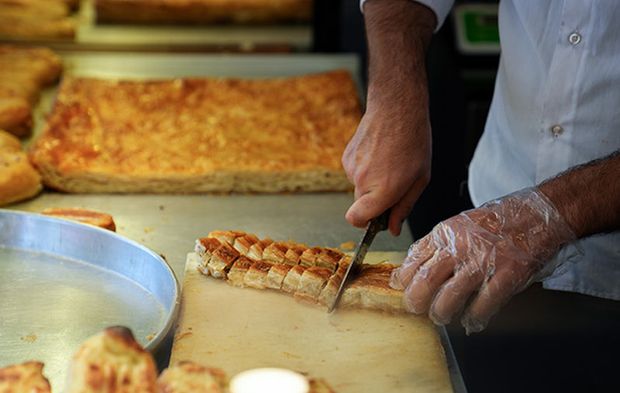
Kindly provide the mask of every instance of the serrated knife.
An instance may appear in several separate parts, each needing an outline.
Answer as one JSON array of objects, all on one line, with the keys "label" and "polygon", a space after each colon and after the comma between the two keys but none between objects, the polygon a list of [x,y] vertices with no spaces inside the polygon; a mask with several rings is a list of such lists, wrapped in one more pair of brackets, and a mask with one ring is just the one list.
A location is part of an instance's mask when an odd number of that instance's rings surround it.
[{"label": "serrated knife", "polygon": [[355,278],[371,244],[378,233],[387,229],[390,213],[389,209],[383,213],[370,221],[360,243],[356,247],[352,261],[348,266],[335,297],[328,309],[328,313],[331,313],[336,307],[347,285]]}]

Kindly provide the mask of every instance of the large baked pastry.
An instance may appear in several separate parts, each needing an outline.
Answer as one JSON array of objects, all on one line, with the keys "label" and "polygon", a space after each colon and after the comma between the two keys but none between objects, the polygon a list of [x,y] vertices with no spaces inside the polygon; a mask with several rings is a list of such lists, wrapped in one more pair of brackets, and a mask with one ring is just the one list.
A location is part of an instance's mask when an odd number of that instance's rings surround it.
[{"label": "large baked pastry", "polygon": [[85,341],[74,355],[70,365],[65,393],[87,393],[106,392],[129,393],[156,393],[157,368],[151,355],[136,342],[130,330],[124,327],[111,327]]},{"label": "large baked pastry", "polygon": [[70,15],[73,8],[77,5],[75,0],[0,0],[0,37],[15,39],[69,39],[75,37],[75,22]]},{"label": "large baked pastry", "polygon": [[77,78],[66,78],[61,85],[54,107],[43,132],[31,152],[31,159],[42,174],[45,184],[59,190],[80,193],[121,192],[176,193],[225,192],[337,191],[351,189],[339,159],[348,141],[354,132],[361,116],[355,84],[347,71],[334,71],[324,73],[285,78],[252,80],[211,78],[156,81],[117,81]]},{"label": "large baked pastry", "polygon": [[38,173],[29,162],[26,154],[22,149],[20,141],[14,136],[4,131],[0,130],[0,206],[32,197],[39,193],[42,188],[40,175]]},{"label": "large baked pastry", "polygon": [[40,91],[57,80],[62,70],[62,64],[60,58],[53,52],[46,48],[31,48],[6,45],[0,45],[0,128],[19,136],[26,136],[30,134],[32,126],[32,109],[39,99]]},{"label": "large baked pastry", "polygon": [[312,14],[312,0],[96,0],[95,4],[98,22],[131,23],[219,23],[223,22],[242,23],[271,23],[309,21]]},{"label": "large baked pastry", "polygon": [[[196,239],[195,252],[202,258],[198,269],[205,275],[224,280],[234,286],[276,290],[291,294],[296,298],[308,302],[328,307],[333,302],[346,270],[351,261],[351,257],[335,249],[320,247],[309,247],[303,244],[292,242],[275,242],[270,239],[259,239],[254,235],[239,231],[213,231],[207,237]],[[389,284],[392,271],[397,265],[386,263],[378,264],[363,264],[359,273],[343,293],[339,304],[344,307],[370,309],[394,312],[405,312],[402,291],[391,288]]]},{"label": "large baked pastry", "polygon": [[20,364],[8,366],[4,368],[0,368],[0,393],[49,393],[51,390],[49,382],[42,374],[43,367],[43,363],[35,361],[31,361]]}]

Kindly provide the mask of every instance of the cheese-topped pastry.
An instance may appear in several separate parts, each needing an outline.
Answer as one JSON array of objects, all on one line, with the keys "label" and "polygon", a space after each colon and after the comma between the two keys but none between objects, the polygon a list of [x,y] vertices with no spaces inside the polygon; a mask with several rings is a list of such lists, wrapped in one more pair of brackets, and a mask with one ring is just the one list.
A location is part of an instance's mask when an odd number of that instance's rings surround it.
[{"label": "cheese-topped pastry", "polygon": [[21,364],[0,368],[0,393],[50,393],[51,389],[48,381],[44,376],[42,372],[44,366],[42,362],[30,361]]},{"label": "cheese-topped pastry", "polygon": [[42,174],[45,184],[59,190],[81,193],[123,193],[136,192],[159,193],[344,191],[352,189],[339,159],[362,117],[355,84],[347,71],[332,71],[326,73],[274,79],[233,79],[215,78],[150,81],[124,81],[83,78],[64,78],[42,134],[31,150],[32,161]]},{"label": "cheese-topped pastry", "polygon": [[69,370],[65,392],[70,393],[88,393],[107,392],[130,393],[156,393],[156,386],[157,368],[150,353],[142,348],[135,340],[130,330],[124,327],[111,327],[85,341],[72,358]]},{"label": "cheese-topped pastry", "polygon": [[225,393],[227,385],[227,375],[220,369],[205,366],[189,361],[182,361],[164,370],[157,380],[157,393]]}]

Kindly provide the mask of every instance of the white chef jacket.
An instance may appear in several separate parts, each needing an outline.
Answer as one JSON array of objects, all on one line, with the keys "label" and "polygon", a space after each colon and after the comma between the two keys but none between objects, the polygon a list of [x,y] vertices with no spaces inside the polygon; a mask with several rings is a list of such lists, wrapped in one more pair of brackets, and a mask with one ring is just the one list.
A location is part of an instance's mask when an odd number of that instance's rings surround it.
[{"label": "white chef jacket", "polygon": [[[474,204],[478,206],[487,201],[526,187],[531,187],[569,168],[610,154],[620,148],[620,0],[501,0],[499,12],[500,39],[502,50],[493,99],[485,128],[469,168],[469,189]],[[582,239],[560,251],[553,262],[562,264],[542,282],[545,288],[577,292],[620,301],[620,232],[616,232]],[[454,0],[414,0],[427,6],[436,13],[439,24],[443,23]]]}]

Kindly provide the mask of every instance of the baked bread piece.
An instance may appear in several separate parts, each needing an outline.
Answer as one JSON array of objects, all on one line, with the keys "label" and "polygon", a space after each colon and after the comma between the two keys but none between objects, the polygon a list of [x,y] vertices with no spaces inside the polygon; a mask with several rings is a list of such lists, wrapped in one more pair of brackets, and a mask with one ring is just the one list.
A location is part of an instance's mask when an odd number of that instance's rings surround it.
[{"label": "baked bread piece", "polygon": [[135,340],[130,330],[124,327],[111,327],[85,341],[73,357],[70,365],[65,392],[70,393],[110,392],[121,393],[152,393],[156,392],[157,369],[150,353],[142,348]]},{"label": "baked bread piece", "polygon": [[190,361],[183,361],[164,370],[157,380],[157,393],[223,393],[227,392],[227,376],[221,369],[207,367]]},{"label": "baked bread piece", "polygon": [[34,361],[30,361],[17,365],[13,365],[6,367],[0,369],[0,393],[50,393],[51,389],[48,381],[42,373],[44,365],[40,362]]},{"label": "baked bread piece", "polygon": [[75,37],[75,23],[70,14],[72,9],[75,5],[75,1],[57,0],[0,0],[0,36],[13,39],[66,39]]},{"label": "baked bread piece", "polygon": [[[47,48],[25,48],[7,45],[0,45],[0,128],[20,137],[29,135],[32,127],[32,107],[38,101],[40,91],[57,80],[62,70],[62,64],[60,58]],[[0,31],[2,28],[2,23],[0,23]]]},{"label": "baked bread piece", "polygon": [[95,4],[98,22],[128,23],[143,23],[147,24],[164,23],[270,23],[309,21],[312,14],[312,0],[96,0]]},{"label": "baked bread piece", "polygon": [[[295,298],[324,306],[331,305],[341,284],[347,269],[351,262],[351,257],[336,249],[323,247],[311,247],[290,241],[284,242],[273,242],[269,240],[267,247],[262,248],[263,241],[253,235],[238,231],[212,231],[207,238],[198,238],[196,251],[204,260],[209,253],[208,249],[230,249],[240,254],[228,272],[230,261],[222,264],[227,266],[219,277],[227,280],[231,285],[239,287],[250,287],[258,289],[273,289],[293,294]],[[363,264],[352,282],[346,286],[341,299],[341,307],[372,309],[391,312],[405,312],[402,291],[391,288],[389,284],[392,271],[398,266],[390,263]],[[298,256],[296,264],[294,258],[288,259],[284,257],[290,254]],[[238,248],[233,248],[232,244],[238,244]]]},{"label": "baked bread piece", "polygon": [[21,144],[17,138],[7,132],[0,130],[0,206],[15,202],[32,197],[38,194],[42,190],[41,179],[37,171],[33,168],[28,160],[26,153],[22,151]]},{"label": "baked bread piece", "polygon": [[113,217],[109,214],[86,209],[80,208],[47,208],[42,211],[42,214],[65,219],[91,225],[110,230],[114,232],[116,230],[116,226]]},{"label": "baked bread piece", "polygon": [[254,80],[228,79],[185,79],[162,81],[118,81],[66,78],[63,82],[43,133],[31,151],[31,159],[43,175],[44,183],[50,187],[69,192],[138,192],[161,193],[322,191],[338,191],[351,189],[340,162],[340,158],[360,119],[360,109],[355,86],[348,71],[335,71],[289,78]]}]

